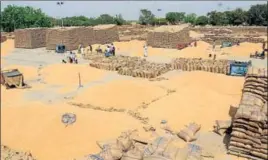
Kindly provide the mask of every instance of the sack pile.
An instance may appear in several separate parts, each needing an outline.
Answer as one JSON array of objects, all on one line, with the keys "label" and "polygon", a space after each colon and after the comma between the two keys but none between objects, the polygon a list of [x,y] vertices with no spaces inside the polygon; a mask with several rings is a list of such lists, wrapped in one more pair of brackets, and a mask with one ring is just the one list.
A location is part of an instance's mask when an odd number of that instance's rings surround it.
[{"label": "sack pile", "polygon": [[46,33],[47,29],[43,28],[30,28],[28,29],[21,29],[15,30],[14,35],[15,33],[15,48],[25,48],[29,49],[45,47],[46,45]]},{"label": "sack pile", "polygon": [[94,33],[94,42],[90,44],[104,44],[113,43],[111,42],[119,41],[119,36],[118,32],[117,27],[116,25],[100,25],[93,27]]},{"label": "sack pile", "polygon": [[186,28],[181,27],[183,28],[180,31],[178,28],[176,32],[168,31],[167,32],[164,28],[162,32],[160,27],[158,28],[156,28],[157,31],[152,31],[148,33],[147,40],[147,44],[150,46],[158,48],[172,48],[176,49],[178,44],[183,43],[188,43],[188,44],[192,42],[192,38],[190,37],[189,30],[186,26]]},{"label": "sack pile", "polygon": [[154,78],[167,72],[170,70],[170,64],[166,64],[149,62],[144,59],[138,57],[118,56],[113,56],[108,58],[103,56],[101,57],[97,56],[97,57],[91,59],[93,63],[90,63],[90,66],[100,69],[103,69],[113,71],[118,71],[119,74],[124,75],[136,77],[147,78]]},{"label": "sack pile", "polygon": [[183,129],[178,133],[178,136],[184,140],[184,141],[189,142],[196,140],[196,133],[201,129],[201,125],[199,125],[195,123],[191,123]]},{"label": "sack pile", "polygon": [[228,60],[213,60],[207,59],[209,60],[205,60],[198,58],[192,58],[194,59],[186,58],[177,58],[172,61],[171,66],[172,69],[179,69],[185,71],[193,71],[198,70],[210,72],[216,73],[227,74],[229,73],[229,65]]},{"label": "sack pile", "polygon": [[229,145],[229,151],[231,154],[238,155],[249,158],[254,159],[260,159],[267,160],[268,150],[268,131],[267,108],[267,73],[265,73],[263,69],[249,68],[244,85],[243,94],[240,103],[239,108],[234,118],[232,130],[231,137]]}]

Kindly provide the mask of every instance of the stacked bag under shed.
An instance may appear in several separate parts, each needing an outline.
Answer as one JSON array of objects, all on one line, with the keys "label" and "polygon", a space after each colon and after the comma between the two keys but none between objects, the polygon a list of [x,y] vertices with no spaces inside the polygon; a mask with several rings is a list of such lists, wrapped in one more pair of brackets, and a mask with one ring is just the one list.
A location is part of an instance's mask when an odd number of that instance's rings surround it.
[{"label": "stacked bag under shed", "polygon": [[245,81],[244,86],[242,98],[240,102],[239,108],[234,118],[230,142],[229,145],[229,153],[236,155],[242,156],[248,158],[259,160],[268,160],[268,132],[267,109],[267,70],[265,69],[249,68]]}]

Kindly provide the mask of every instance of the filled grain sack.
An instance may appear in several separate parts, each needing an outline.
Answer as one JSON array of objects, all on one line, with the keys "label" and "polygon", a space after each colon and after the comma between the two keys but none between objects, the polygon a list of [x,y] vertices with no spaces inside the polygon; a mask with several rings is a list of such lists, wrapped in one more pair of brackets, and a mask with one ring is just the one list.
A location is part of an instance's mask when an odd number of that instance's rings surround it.
[{"label": "filled grain sack", "polygon": [[178,134],[178,136],[187,142],[193,141],[196,140],[195,134],[200,130],[201,127],[202,126],[195,123],[191,123],[187,126],[185,127],[187,128],[182,129]]},{"label": "filled grain sack", "polygon": [[101,157],[105,160],[118,160],[122,157],[123,153],[122,149],[117,145],[106,145],[100,153],[99,152],[100,157]]},{"label": "filled grain sack", "polygon": [[203,160],[202,153],[202,148],[200,146],[193,144],[187,144],[184,148],[180,149],[178,153],[177,154],[175,159],[178,160]]},{"label": "filled grain sack", "polygon": [[168,144],[171,140],[170,138],[164,137],[159,137],[155,139],[152,143],[148,144],[144,151],[144,155],[147,156],[154,154],[159,154],[163,153],[164,150]]},{"label": "filled grain sack", "polygon": [[121,160],[142,160],[143,158],[143,153],[139,148],[133,147],[135,148],[131,149],[128,151],[124,153],[123,154]]},{"label": "filled grain sack", "polygon": [[128,131],[126,132],[122,132],[121,134],[117,139],[117,143],[124,152],[128,151],[128,149],[129,149],[133,146],[133,142],[131,138],[131,136],[133,136],[137,134],[133,132],[135,131],[131,132],[133,131]]}]

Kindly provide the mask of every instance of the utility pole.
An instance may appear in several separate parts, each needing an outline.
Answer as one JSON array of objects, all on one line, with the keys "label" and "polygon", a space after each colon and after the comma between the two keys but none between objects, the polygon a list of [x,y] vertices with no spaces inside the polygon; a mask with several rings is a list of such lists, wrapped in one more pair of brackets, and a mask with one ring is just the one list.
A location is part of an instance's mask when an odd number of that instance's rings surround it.
[{"label": "utility pole", "polygon": [[[61,2],[57,2],[57,5],[61,7],[62,6],[64,5],[64,2],[60,1]],[[63,18],[61,18],[61,25],[63,28]]]}]

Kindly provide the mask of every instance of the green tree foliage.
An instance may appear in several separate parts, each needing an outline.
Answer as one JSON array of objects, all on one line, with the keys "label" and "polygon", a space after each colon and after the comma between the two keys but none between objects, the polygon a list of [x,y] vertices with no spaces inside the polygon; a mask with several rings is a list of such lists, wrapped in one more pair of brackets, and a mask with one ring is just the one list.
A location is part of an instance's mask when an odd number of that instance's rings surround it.
[{"label": "green tree foliage", "polygon": [[197,16],[196,23],[194,24],[199,25],[207,25],[209,21],[207,17],[205,16],[199,16],[198,18]]},{"label": "green tree foliage", "polygon": [[193,13],[189,14],[187,14],[184,18],[184,22],[187,23],[195,24],[196,22],[197,15]]},{"label": "green tree foliage", "polygon": [[255,5],[252,5],[250,9],[248,10],[247,14],[248,20],[248,24],[251,25],[260,25],[267,26],[268,24],[267,22],[268,18],[268,11],[267,9],[268,5],[267,7],[268,4],[259,4]]},{"label": "green tree foliage", "polygon": [[114,23],[117,25],[122,25],[127,23],[123,18],[121,14],[117,15],[114,17]]},{"label": "green tree foliage", "polygon": [[140,10],[139,23],[144,25],[153,24],[154,18],[155,17],[153,13],[150,11],[146,9],[142,9]]},{"label": "green tree foliage", "polygon": [[171,24],[176,24],[184,20],[185,16],[185,13],[183,12],[168,12],[166,15],[166,17],[167,21]]},{"label": "green tree foliage", "polygon": [[52,25],[51,18],[49,17],[39,9],[35,9],[31,7],[27,6],[28,7],[21,7],[13,5],[9,5],[2,11],[1,12],[1,27],[3,30],[4,31],[9,32],[14,31],[14,29],[28,28],[33,27],[51,27]]}]

